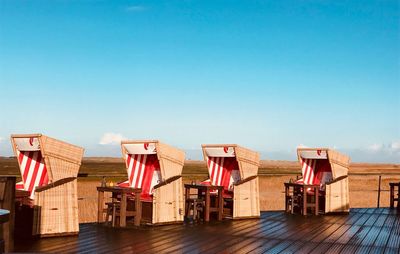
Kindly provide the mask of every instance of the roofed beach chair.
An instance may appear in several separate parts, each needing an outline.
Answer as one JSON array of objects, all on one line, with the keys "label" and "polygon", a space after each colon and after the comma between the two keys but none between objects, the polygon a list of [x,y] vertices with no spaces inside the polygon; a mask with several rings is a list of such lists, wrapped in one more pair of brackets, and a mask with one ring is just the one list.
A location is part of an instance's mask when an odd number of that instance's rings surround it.
[{"label": "roofed beach chair", "polygon": [[133,198],[140,198],[142,202],[142,222],[153,224],[157,224],[179,222],[183,222],[183,211],[184,201],[182,181],[181,176],[185,158],[185,152],[155,140],[147,141],[122,141],[121,144],[123,157],[127,168],[128,180],[118,185],[122,187],[142,188],[141,196]]},{"label": "roofed beach chair", "polygon": [[298,148],[297,151],[298,159],[301,164],[302,170],[302,178],[297,181],[297,183],[304,184],[309,184],[320,185],[319,196],[320,194],[320,208],[324,213],[335,212],[349,212],[349,198],[348,175],[349,164],[350,158],[334,150],[325,148]]},{"label": "roofed beach chair", "polygon": [[210,184],[216,186],[224,186],[223,194],[224,200],[224,215],[234,219],[241,218],[251,218],[260,216],[258,173],[259,161],[259,155],[258,153],[234,144],[230,145],[222,144],[218,145],[202,145],[203,155],[206,162],[210,178],[202,184]]},{"label": "roofed beach chair", "polygon": [[[83,155],[84,149],[40,134],[25,134],[21,135],[11,135],[11,142],[13,147],[14,153],[17,158],[21,174],[22,181],[16,184],[17,196],[19,196],[18,191],[25,193],[25,197],[20,203],[24,204],[24,208],[17,209],[16,218],[16,227],[21,226],[28,229],[32,235],[45,236],[66,235],[77,234],[79,231],[78,210],[77,177]],[[17,213],[23,210],[27,213]],[[25,221],[23,223],[18,221],[19,219]],[[31,223],[25,223],[27,221]]]}]

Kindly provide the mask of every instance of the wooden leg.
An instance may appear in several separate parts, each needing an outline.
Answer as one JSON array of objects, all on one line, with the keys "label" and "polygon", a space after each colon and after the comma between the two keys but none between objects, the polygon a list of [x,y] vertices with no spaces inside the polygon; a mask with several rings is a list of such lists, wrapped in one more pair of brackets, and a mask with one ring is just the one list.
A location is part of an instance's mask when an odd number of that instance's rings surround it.
[{"label": "wooden leg", "polygon": [[207,189],[205,195],[205,212],[204,216],[205,218],[205,222],[209,222],[210,218],[210,189]]},{"label": "wooden leg", "polygon": [[307,189],[305,188],[303,188],[303,215],[307,215]]},{"label": "wooden leg", "polygon": [[115,227],[116,213],[116,205],[113,201],[112,210],[112,227]]},{"label": "wooden leg", "polygon": [[104,192],[102,191],[98,191],[98,223],[100,223],[104,222],[103,215],[103,207],[104,203],[103,205],[104,199]]},{"label": "wooden leg", "polygon": [[191,205],[189,200],[190,196],[190,190],[189,188],[185,188],[185,217],[188,217],[189,216],[190,208]]},{"label": "wooden leg", "polygon": [[127,198],[126,193],[122,193],[121,198],[120,215],[120,227],[125,227],[126,225],[126,214],[127,202]]},{"label": "wooden leg", "polygon": [[134,225],[136,226],[140,226],[142,211],[142,203],[140,199],[140,194],[136,194],[135,199],[135,204],[136,214],[134,220]]},{"label": "wooden leg", "polygon": [[218,192],[218,219],[220,222],[223,218],[223,190],[220,189]]},{"label": "wooden leg", "polygon": [[288,212],[289,206],[288,201],[289,203],[288,196],[288,189],[285,185],[285,212]]},{"label": "wooden leg", "polygon": [[392,185],[390,185],[390,208],[394,208],[394,186]]},{"label": "wooden leg", "polygon": [[318,215],[319,213],[319,187],[316,187],[315,190],[315,215]]}]

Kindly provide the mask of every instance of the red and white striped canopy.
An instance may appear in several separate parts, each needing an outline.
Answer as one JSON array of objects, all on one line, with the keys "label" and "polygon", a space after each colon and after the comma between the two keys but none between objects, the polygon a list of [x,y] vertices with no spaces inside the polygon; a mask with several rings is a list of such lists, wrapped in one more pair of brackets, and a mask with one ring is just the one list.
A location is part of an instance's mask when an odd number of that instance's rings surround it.
[{"label": "red and white striped canopy", "polygon": [[138,144],[123,144],[126,151],[125,158],[128,176],[128,181],[120,184],[121,187],[128,186],[134,188],[141,188],[142,192],[141,197],[144,198],[150,197],[152,195],[154,186],[161,182],[161,173],[159,161],[156,152],[156,148],[154,143],[140,143]]},{"label": "red and white striped canopy", "polygon": [[298,181],[299,183],[310,184],[320,184],[322,185],[328,182],[332,181],[332,172],[330,164],[328,160],[329,159],[311,159],[303,158],[301,157],[302,170],[302,174],[303,178]]},{"label": "red and white striped canopy", "polygon": [[233,184],[240,180],[240,176],[238,164],[235,157],[207,157],[207,163],[210,179],[211,185],[220,186],[224,186],[224,189],[229,191],[233,190]]},{"label": "red and white striped canopy", "polygon": [[43,186],[48,184],[48,176],[46,166],[43,158],[40,151],[21,151],[17,150],[18,162],[19,162],[22,179],[22,184],[18,183],[16,186],[17,189],[22,189],[30,192],[30,198],[34,199],[35,194],[34,189],[39,186]]}]

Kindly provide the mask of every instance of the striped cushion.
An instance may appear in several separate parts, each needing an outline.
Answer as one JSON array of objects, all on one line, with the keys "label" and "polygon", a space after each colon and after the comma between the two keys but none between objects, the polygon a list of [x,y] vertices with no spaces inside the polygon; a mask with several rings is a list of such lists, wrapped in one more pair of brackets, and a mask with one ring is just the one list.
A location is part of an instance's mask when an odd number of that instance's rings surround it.
[{"label": "striped cushion", "polygon": [[[39,186],[43,186],[48,184],[48,176],[46,166],[44,162],[44,158],[42,156],[40,151],[17,151],[18,160],[20,167],[23,185],[23,189],[30,192],[30,198],[33,199],[35,194],[34,189]],[[17,184],[16,188],[21,190],[21,185]]]}]

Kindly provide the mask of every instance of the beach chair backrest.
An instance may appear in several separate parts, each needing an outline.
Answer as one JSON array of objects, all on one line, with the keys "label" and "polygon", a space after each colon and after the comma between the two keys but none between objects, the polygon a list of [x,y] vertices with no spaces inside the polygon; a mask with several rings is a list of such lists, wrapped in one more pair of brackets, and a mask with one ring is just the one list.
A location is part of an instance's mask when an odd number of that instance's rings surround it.
[{"label": "beach chair backrest", "polygon": [[125,159],[128,177],[129,186],[133,188],[142,188],[142,196],[144,196],[152,194],[153,188],[154,186],[162,181],[162,179],[159,161],[157,155],[157,151],[155,143],[142,142],[144,143],[127,144],[123,144],[123,151],[125,151]]},{"label": "beach chair backrest", "polygon": [[345,176],[348,172],[349,158],[333,150],[325,148],[299,148],[297,152],[300,163],[301,163],[303,180],[302,178],[303,184],[318,184],[323,185],[341,176]]},{"label": "beach chair backrest", "polygon": [[239,169],[239,167],[234,147],[230,146],[221,146],[219,147],[203,147],[203,151],[205,155],[209,174],[210,180],[211,185],[219,186],[223,186],[225,190],[233,190],[233,184],[237,182],[241,179]]},{"label": "beach chair backrest", "polygon": [[63,179],[71,177],[77,177],[83,156],[84,150],[83,148],[40,134],[18,134],[16,135],[11,135],[11,142],[13,147],[14,153],[17,158],[22,178],[22,183],[18,183],[16,186],[17,189],[23,189],[31,193],[31,198],[34,199],[34,191],[36,187],[42,186]]},{"label": "beach chair backrest", "polygon": [[39,139],[34,137],[28,138],[16,138],[14,141],[16,145],[16,153],[21,174],[22,179],[23,189],[30,192],[30,198],[34,200],[34,188],[46,185],[49,183],[48,174],[44,159],[41,152]]}]

